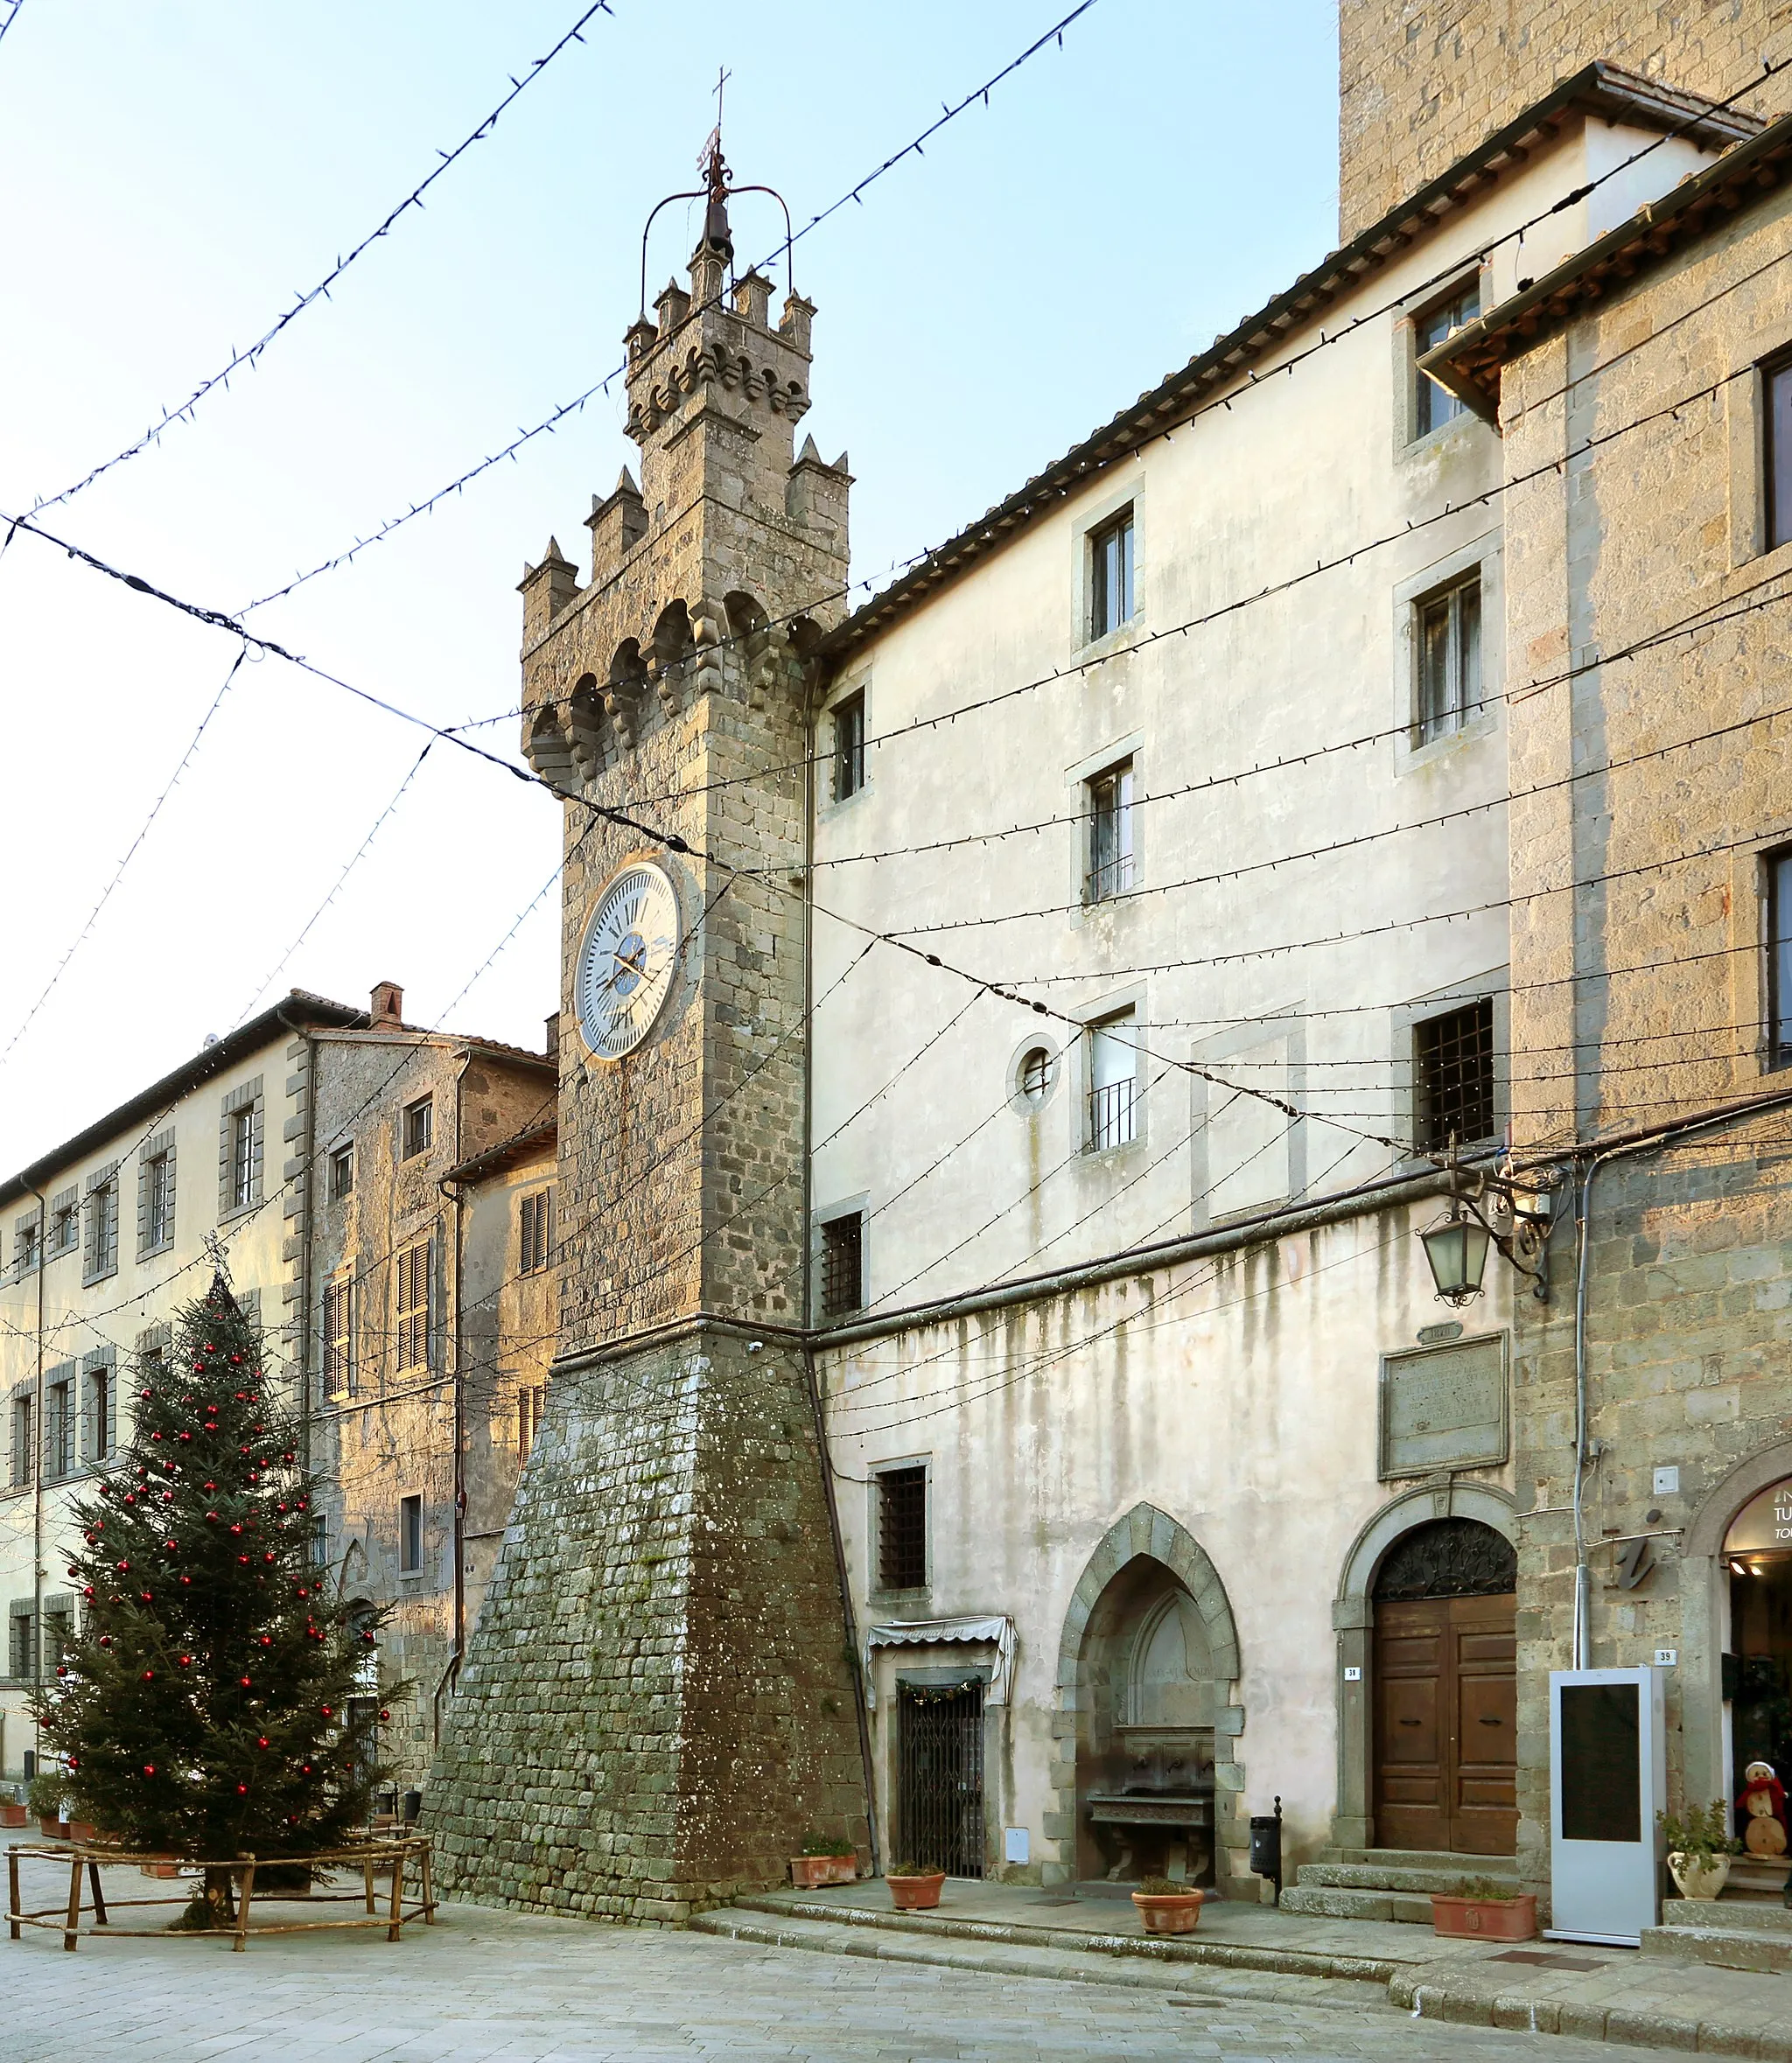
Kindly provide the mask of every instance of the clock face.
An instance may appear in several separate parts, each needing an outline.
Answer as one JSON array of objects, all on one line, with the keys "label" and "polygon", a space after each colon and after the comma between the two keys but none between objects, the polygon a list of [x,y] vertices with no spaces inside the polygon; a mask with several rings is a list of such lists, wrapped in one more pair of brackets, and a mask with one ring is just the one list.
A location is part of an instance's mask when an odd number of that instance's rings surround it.
[{"label": "clock face", "polygon": [[648,862],[625,868],[603,892],[588,926],[577,970],[576,1004],[583,1036],[594,1055],[618,1059],[637,1048],[650,1032],[669,991],[679,957],[680,924],[677,895],[666,873]]}]

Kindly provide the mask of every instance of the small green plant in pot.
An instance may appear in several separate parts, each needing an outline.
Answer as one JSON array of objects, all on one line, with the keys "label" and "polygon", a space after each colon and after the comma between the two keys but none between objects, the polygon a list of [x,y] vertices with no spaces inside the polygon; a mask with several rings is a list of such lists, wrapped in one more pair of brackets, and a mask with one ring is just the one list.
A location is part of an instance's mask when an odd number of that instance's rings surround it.
[{"label": "small green plant in pot", "polygon": [[1683,1819],[1663,1811],[1656,1815],[1665,1844],[1670,1871],[1683,1897],[1693,1900],[1715,1900],[1728,1881],[1731,1857],[1741,1851],[1741,1843],[1732,1836],[1726,1801],[1715,1798],[1704,1808],[1688,1808]]},{"label": "small green plant in pot", "polygon": [[857,1853],[853,1843],[845,1837],[812,1834],[805,1840],[800,1855],[791,1859],[792,1883],[798,1888],[810,1888],[829,1884],[857,1882],[858,1874]]},{"label": "small green plant in pot", "polygon": [[26,1802],[30,1815],[35,1817],[46,1833],[56,1831],[62,1821],[62,1809],[68,1788],[67,1780],[59,1768],[40,1770],[32,1780],[26,1790]]},{"label": "small green plant in pot", "polygon": [[1536,1896],[1522,1891],[1516,1884],[1484,1876],[1465,1878],[1456,1892],[1432,1894],[1433,1932],[1441,1937],[1515,1941],[1532,1940],[1536,1934]]}]

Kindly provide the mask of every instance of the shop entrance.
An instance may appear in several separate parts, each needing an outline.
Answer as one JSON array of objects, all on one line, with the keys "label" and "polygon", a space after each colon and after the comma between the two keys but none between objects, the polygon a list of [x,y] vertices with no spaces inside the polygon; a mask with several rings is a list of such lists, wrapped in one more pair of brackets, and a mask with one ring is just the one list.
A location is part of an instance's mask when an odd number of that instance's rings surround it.
[{"label": "shop entrance", "polygon": [[[1770,1486],[1743,1508],[1727,1531],[1724,1551],[1729,1574],[1732,1653],[1736,1656],[1734,1680],[1731,1685],[1734,1788],[1740,1794],[1747,1766],[1752,1761],[1770,1764],[1782,1783],[1792,1787],[1792,1479]],[[1747,1836],[1746,1818],[1739,1815],[1736,1834]],[[1782,1858],[1776,1853],[1756,1857],[1776,1864]]]},{"label": "shop entrance", "polygon": [[1378,1848],[1506,1856],[1516,1851],[1516,1552],[1502,1535],[1475,1521],[1453,1517],[1419,1526],[1397,1540],[1384,1558],[1375,1581],[1373,1816]]}]

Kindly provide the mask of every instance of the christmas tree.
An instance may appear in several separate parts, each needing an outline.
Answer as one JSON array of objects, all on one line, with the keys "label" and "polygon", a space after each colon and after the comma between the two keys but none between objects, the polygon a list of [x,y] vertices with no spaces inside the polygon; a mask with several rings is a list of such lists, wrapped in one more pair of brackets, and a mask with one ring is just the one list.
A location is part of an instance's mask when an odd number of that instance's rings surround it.
[{"label": "christmas tree", "polygon": [[[220,1273],[204,1298],[180,1311],[171,1354],[134,1362],[134,1431],[113,1470],[74,1510],[85,1544],[69,1563],[84,1602],[80,1627],[36,1713],[45,1748],[63,1757],[79,1815],[130,1848],[207,1859],[308,1856],[341,1844],[366,1823],[378,1769],[375,1711],[402,1688],[377,1689],[374,1620],[332,1596],[311,1557],[313,1501],[294,1420],[279,1408],[264,1375],[261,1332],[236,1303]],[[179,1925],[222,1925],[232,1915],[231,1875],[212,1871]]]}]

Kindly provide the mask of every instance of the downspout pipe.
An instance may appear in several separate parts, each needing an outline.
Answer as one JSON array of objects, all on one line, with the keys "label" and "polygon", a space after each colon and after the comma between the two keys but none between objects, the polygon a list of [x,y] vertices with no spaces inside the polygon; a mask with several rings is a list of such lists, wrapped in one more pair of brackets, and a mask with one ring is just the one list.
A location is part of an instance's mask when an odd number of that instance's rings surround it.
[{"label": "downspout pipe", "polygon": [[1784,1092],[1670,1127],[1662,1131],[1591,1153],[1581,1172],[1578,1187],[1576,1276],[1574,1312],[1575,1459],[1572,1503],[1575,1560],[1571,1667],[1578,1671],[1591,1668],[1592,1572],[1586,1535],[1584,1488],[1589,1457],[1590,1402],[1587,1345],[1591,1218],[1595,1182],[1601,1170],[1614,1160],[1642,1153],[1662,1151],[1697,1135],[1736,1125],[1764,1113],[1792,1106],[1792,1092]]},{"label": "downspout pipe", "polygon": [[34,1759],[38,1753],[37,1703],[43,1692],[43,1635],[44,1529],[43,1472],[45,1365],[45,1286],[46,1245],[49,1227],[48,1203],[46,1194],[27,1183],[26,1187],[39,1204],[37,1250],[35,1374],[29,1450],[24,1460],[32,1473],[33,1504],[33,1601],[31,1627],[33,1700],[32,1723]]},{"label": "downspout pipe", "polygon": [[312,1302],[316,1193],[315,1156],[317,1100],[318,1092],[317,1043],[308,1027],[294,1024],[279,1004],[273,1013],[287,1031],[304,1044],[305,1057],[305,1087],[301,1202],[302,1209],[298,1277],[299,1290],[297,1351],[298,1368],[298,1412],[301,1437],[301,1464],[308,1474],[312,1462],[315,1392],[312,1379]]},{"label": "downspout pipe", "polygon": [[[452,1650],[431,1702],[434,1745],[440,1747],[441,1699],[457,1677],[465,1651],[465,1404],[462,1374],[462,1276],[464,1231],[463,1189],[445,1175],[438,1179],[438,1190],[452,1206],[452,1269],[448,1351],[452,1358],[452,1531],[453,1559],[453,1614]],[[458,1164],[463,1152],[464,1077],[471,1057],[464,1052],[455,1079],[455,1153]]]}]

